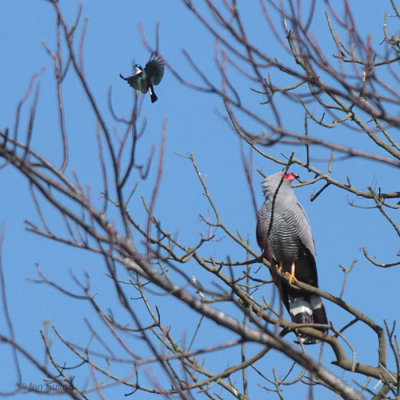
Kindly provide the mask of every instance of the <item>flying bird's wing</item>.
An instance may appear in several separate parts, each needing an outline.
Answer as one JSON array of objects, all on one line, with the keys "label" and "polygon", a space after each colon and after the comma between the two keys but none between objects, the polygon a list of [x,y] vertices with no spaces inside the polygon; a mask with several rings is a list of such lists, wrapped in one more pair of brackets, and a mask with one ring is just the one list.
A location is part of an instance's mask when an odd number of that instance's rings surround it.
[{"label": "flying bird's wing", "polygon": [[156,85],[158,85],[163,77],[164,69],[165,64],[161,57],[153,53],[145,67],[145,71],[151,84]]},{"label": "flying bird's wing", "polygon": [[138,72],[138,73],[132,76],[126,78],[120,74],[120,77],[126,81],[132,87],[136,90],[139,91],[144,94],[148,91],[148,86],[146,80],[147,79],[143,79],[143,72]]}]

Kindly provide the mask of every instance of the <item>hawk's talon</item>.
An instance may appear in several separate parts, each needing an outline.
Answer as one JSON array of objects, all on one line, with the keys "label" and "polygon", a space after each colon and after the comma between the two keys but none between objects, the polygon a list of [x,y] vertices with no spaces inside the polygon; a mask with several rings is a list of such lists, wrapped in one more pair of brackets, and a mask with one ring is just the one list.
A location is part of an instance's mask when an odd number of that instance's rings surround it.
[{"label": "hawk's talon", "polygon": [[296,282],[298,282],[298,280],[295,276],[295,264],[293,261],[291,268],[291,272],[285,272],[284,275],[285,276],[289,278],[289,284],[291,285],[293,281]]}]

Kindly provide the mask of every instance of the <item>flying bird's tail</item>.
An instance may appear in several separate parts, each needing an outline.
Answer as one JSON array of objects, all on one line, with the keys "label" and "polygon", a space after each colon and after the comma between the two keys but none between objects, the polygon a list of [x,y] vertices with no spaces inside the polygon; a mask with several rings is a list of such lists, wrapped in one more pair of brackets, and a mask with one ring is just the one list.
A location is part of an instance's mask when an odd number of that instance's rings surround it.
[{"label": "flying bird's tail", "polygon": [[[328,323],[325,309],[320,297],[315,295],[305,295],[296,297],[289,300],[289,311],[293,322],[300,324],[323,324],[327,325]],[[313,338],[304,334],[299,333],[299,338],[303,344],[313,344],[317,341]],[[326,331],[326,328],[317,328],[323,331]]]},{"label": "flying bird's tail", "polygon": [[149,88],[149,90],[151,98],[151,102],[154,103],[158,99],[154,91],[153,85],[150,85]]}]

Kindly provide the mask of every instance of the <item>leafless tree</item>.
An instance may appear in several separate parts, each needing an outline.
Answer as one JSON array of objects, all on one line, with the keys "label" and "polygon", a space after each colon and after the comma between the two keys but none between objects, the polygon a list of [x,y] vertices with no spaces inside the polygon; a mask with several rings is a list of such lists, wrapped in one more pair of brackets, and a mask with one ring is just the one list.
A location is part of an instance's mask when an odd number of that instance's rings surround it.
[{"label": "leafless tree", "polygon": [[[183,156],[191,166],[214,215],[200,217],[208,232],[196,242],[178,239],[154,212],[162,178],[167,120],[164,124],[157,160],[155,151],[151,151],[146,164],[141,165],[138,159],[141,136],[141,98],[136,97],[130,116],[120,117],[113,107],[111,91],[109,97],[109,110],[113,118],[108,120],[91,90],[85,75],[83,49],[87,26],[79,11],[74,25],[67,24],[58,2],[52,0],[57,22],[57,48],[47,50],[54,63],[62,146],[59,164],[52,163],[31,145],[39,91],[39,74],[33,76],[29,88],[17,107],[14,128],[1,130],[0,154],[4,167],[13,167],[26,177],[42,225],[26,222],[31,233],[99,255],[109,278],[109,290],[116,293],[119,301],[110,312],[99,304],[91,288],[89,274],[84,282],[75,277],[76,291],[67,290],[61,283],[50,281],[39,267],[37,282],[53,286],[62,295],[88,302],[105,327],[104,334],[96,330],[86,321],[86,329],[92,334],[89,343],[73,343],[53,326],[41,332],[46,356],[40,361],[17,342],[7,304],[4,279],[1,274],[1,289],[8,330],[1,330],[0,342],[11,347],[19,381],[13,393],[41,390],[22,386],[23,379],[18,360],[23,357],[44,374],[48,384],[55,385],[72,398],[89,398],[92,392],[105,399],[109,388],[118,387],[123,394],[160,395],[166,398],[227,398],[250,399],[254,384],[282,399],[285,386],[308,385],[310,399],[316,385],[345,399],[399,399],[400,354],[395,325],[383,324],[368,317],[368,310],[359,310],[343,299],[343,291],[352,266],[343,269],[345,277],[339,297],[297,281],[292,284],[319,295],[340,309],[351,321],[342,327],[332,321],[327,335],[313,327],[297,325],[289,321],[276,297],[265,298],[265,288],[271,284],[265,269],[273,268],[240,232],[225,223],[214,201],[194,155]],[[219,73],[217,77],[206,76],[186,52],[186,58],[203,83],[197,84],[185,79],[174,64],[164,55],[169,70],[183,85],[219,98],[224,107],[227,124],[249,149],[276,164],[277,169],[295,166],[314,174],[314,179],[301,184],[319,187],[312,200],[332,186],[366,200],[370,209],[381,212],[382,224],[390,224],[394,237],[400,236],[400,228],[396,223],[400,193],[371,187],[366,190],[353,183],[352,172],[342,181],[333,177],[336,166],[343,160],[363,160],[393,168],[400,167],[400,146],[394,132],[400,125],[396,109],[400,102],[398,64],[400,57],[400,39],[391,29],[400,20],[400,13],[393,0],[384,20],[382,46],[374,49],[371,37],[362,38],[348,2],[324,3],[326,26],[334,53],[321,44],[311,28],[315,18],[321,18],[321,5],[314,0],[307,5],[292,1],[259,0],[259,13],[267,25],[265,36],[279,45],[280,53],[251,39],[246,29],[251,22],[242,17],[245,4],[232,0],[199,2],[183,0],[185,6],[215,39],[215,65]],[[70,178],[68,137],[63,106],[63,90],[67,73],[77,76],[97,121],[98,156],[103,185],[101,206],[77,174]],[[182,334],[169,329],[175,319],[165,320],[162,311],[165,303],[187,305],[188,320],[198,320],[195,333],[182,344]],[[150,167],[158,170],[149,201],[142,197],[142,210],[129,210],[130,200],[140,196],[129,178],[148,179]],[[347,331],[356,329],[361,336],[370,331],[375,335],[368,350],[375,355],[375,364],[362,363],[356,342],[348,340]],[[220,244],[215,239],[221,232],[228,238],[231,246],[244,255],[239,259],[215,259],[212,250]],[[302,332],[321,341],[320,359],[313,358],[305,347],[293,342],[293,332]],[[286,372],[261,370],[259,364],[275,357],[287,358],[292,363]],[[303,122],[295,131],[281,105],[285,100],[302,110]],[[343,128],[356,132],[360,146],[341,145],[340,136],[325,134]],[[68,364],[51,352],[53,341],[61,342],[77,362]],[[64,221],[64,230],[50,225],[44,209],[50,203]],[[364,258],[378,268],[386,269],[400,264],[395,253],[392,262],[382,263],[364,249]],[[20,137],[21,109],[26,107],[29,100],[31,104],[25,138]],[[253,163],[243,154],[242,160],[251,191],[253,187]],[[322,169],[313,157],[322,149],[328,157]],[[199,331],[212,325],[219,334],[200,338]],[[225,368],[217,369],[213,364],[221,357],[231,360]],[[237,89],[238,75],[252,90]],[[279,146],[283,157],[272,156],[270,150]],[[151,51],[159,50],[150,47],[143,33],[143,41]],[[343,378],[344,371],[352,378],[351,383]],[[327,369],[331,363],[335,363],[335,373]]]}]

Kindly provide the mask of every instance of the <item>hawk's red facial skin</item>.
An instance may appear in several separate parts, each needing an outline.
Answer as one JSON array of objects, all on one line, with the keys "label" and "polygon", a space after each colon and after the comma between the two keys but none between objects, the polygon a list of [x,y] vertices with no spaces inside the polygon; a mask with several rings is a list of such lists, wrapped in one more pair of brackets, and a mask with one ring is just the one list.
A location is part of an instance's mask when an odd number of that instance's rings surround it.
[{"label": "hawk's red facial skin", "polygon": [[284,177],[284,180],[291,181],[297,178],[297,175],[294,173],[290,172],[286,172],[281,175]]}]

